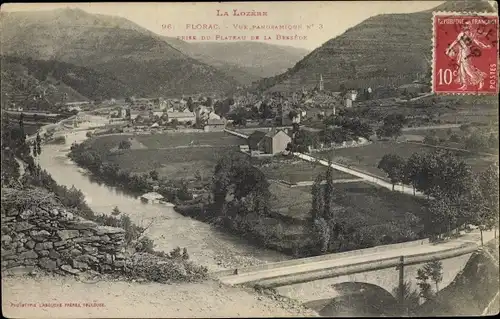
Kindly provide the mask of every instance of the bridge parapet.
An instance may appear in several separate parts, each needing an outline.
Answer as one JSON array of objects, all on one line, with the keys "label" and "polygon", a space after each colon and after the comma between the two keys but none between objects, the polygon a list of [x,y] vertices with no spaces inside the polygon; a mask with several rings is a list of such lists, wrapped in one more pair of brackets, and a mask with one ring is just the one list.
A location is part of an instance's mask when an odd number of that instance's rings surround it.
[{"label": "bridge parapet", "polygon": [[[429,244],[430,240],[428,238],[424,239],[394,244],[384,245],[350,251],[338,253],[295,259],[284,261],[240,268],[238,269],[238,273],[240,274],[257,271],[299,265],[312,262],[321,261],[332,260],[354,256],[357,256],[393,250],[403,248],[420,246]],[[232,270],[226,270],[213,273],[214,277],[220,277],[232,275],[234,273],[234,269]]]},{"label": "bridge parapet", "polygon": [[[400,256],[385,258],[374,261],[373,260],[346,265],[335,266],[313,270],[309,270],[294,272],[287,274],[278,274],[255,280],[240,280],[240,284],[252,285],[264,288],[274,288],[324,279],[353,274],[366,272],[395,267],[401,265]],[[431,252],[405,256],[403,260],[403,266],[419,264],[434,260],[439,260],[451,258],[472,253],[478,249],[478,245],[471,243],[462,246],[439,251],[435,252]]]}]

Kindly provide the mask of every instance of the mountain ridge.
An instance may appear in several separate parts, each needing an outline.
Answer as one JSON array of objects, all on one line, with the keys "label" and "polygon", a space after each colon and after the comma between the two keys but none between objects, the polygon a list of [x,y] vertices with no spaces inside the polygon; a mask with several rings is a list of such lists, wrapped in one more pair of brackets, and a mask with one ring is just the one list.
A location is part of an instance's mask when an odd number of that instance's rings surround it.
[{"label": "mountain ridge", "polygon": [[295,91],[303,87],[309,89],[317,87],[320,75],[324,80],[324,86],[326,90],[338,91],[342,85],[349,87],[371,87],[393,85],[397,86],[408,83],[429,72],[430,66],[432,42],[432,11],[473,11],[490,12],[494,10],[489,3],[481,1],[461,1],[459,2],[446,2],[432,9],[419,12],[404,14],[384,14],[373,16],[350,28],[340,35],[329,40],[299,61],[289,70],[279,75],[261,80],[253,86],[253,90],[268,92],[277,91]]},{"label": "mountain ridge", "polygon": [[94,15],[79,9],[60,9],[40,13],[26,12],[2,12],[1,21],[2,45],[2,54],[42,60],[56,60],[80,66],[88,67],[100,72],[107,72],[135,90],[137,95],[175,95],[180,92],[187,94],[202,92],[224,92],[233,88],[236,80],[213,67],[195,60],[167,43],[158,36],[128,20],[123,18],[104,15]]}]

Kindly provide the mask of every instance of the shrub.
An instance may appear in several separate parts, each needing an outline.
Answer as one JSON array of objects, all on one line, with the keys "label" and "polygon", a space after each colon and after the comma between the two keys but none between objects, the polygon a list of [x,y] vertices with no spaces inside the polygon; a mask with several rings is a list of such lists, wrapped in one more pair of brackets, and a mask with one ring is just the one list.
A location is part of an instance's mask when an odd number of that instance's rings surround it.
[{"label": "shrub", "polygon": [[460,143],[462,141],[461,137],[457,134],[451,134],[449,140],[451,142]]},{"label": "shrub", "polygon": [[154,241],[151,239],[145,236],[143,237],[141,237],[140,240],[137,241],[134,246],[136,252],[145,252],[154,254],[155,253],[154,246]]},{"label": "shrub", "polygon": [[189,261],[181,259],[183,258],[174,260],[167,257],[163,257],[156,255],[144,253],[136,253],[129,258],[126,262],[124,270],[125,274],[132,278],[144,278],[153,281],[162,283],[183,282],[190,282],[199,281],[207,278],[208,274],[208,269],[203,266],[198,266]]},{"label": "shrub", "polygon": [[439,144],[439,138],[436,136],[430,135],[426,135],[423,141],[424,144],[435,145]]},{"label": "shrub", "polygon": [[130,149],[131,145],[131,142],[127,140],[124,140],[120,142],[118,148],[121,149]]}]

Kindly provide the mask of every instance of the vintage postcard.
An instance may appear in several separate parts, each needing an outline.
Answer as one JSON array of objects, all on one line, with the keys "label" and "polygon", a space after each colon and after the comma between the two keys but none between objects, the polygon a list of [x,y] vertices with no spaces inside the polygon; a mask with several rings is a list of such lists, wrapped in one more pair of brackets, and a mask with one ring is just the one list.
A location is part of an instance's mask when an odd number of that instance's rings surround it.
[{"label": "vintage postcard", "polygon": [[8,318],[140,318],[428,316],[496,315],[499,311],[499,260],[498,7],[496,1],[352,1],[148,3],[9,3],[1,5],[1,244],[2,314]]}]

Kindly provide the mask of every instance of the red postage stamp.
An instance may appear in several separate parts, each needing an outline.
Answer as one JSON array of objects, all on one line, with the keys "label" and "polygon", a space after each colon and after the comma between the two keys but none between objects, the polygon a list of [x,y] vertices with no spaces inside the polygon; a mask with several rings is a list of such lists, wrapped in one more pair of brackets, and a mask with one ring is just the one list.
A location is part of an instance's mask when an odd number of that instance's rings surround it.
[{"label": "red postage stamp", "polygon": [[487,13],[469,13],[435,12],[433,16],[433,59],[432,88],[435,93],[460,94],[498,94],[498,16]]}]

